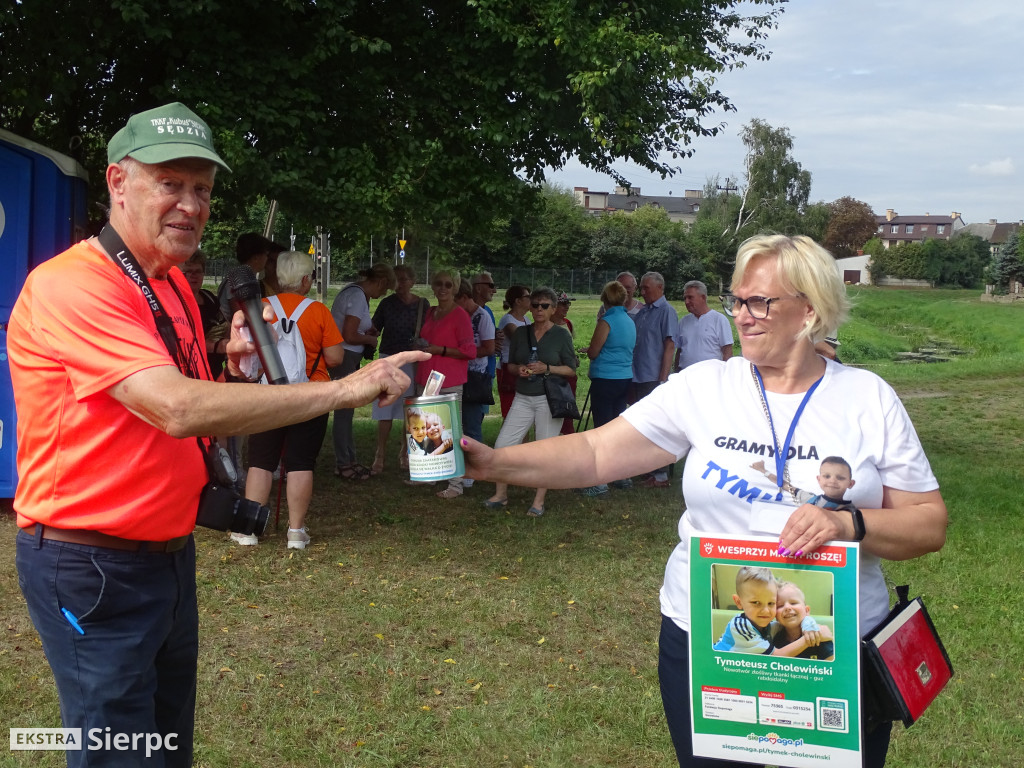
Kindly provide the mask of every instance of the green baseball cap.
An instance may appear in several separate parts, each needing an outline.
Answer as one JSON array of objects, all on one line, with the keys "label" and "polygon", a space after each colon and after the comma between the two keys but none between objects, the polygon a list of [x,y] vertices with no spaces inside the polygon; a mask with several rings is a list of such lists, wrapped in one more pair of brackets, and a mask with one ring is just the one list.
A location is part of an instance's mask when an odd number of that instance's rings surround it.
[{"label": "green baseball cap", "polygon": [[108,144],[108,163],[116,163],[128,156],[145,164],[157,164],[185,158],[198,158],[212,161],[227,171],[231,170],[215,151],[209,125],[180,102],[176,102],[133,115],[124,127],[115,134]]}]

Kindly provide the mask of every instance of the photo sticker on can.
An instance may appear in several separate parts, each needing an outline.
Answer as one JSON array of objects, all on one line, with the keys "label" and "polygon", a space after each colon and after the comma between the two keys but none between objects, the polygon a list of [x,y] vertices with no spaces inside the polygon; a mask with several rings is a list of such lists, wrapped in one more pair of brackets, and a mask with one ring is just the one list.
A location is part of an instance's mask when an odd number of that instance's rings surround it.
[{"label": "photo sticker on can", "polygon": [[431,397],[407,398],[405,402],[405,433],[411,480],[428,482],[446,480],[464,475],[465,470],[464,458],[460,444],[461,434],[458,395],[451,394]]}]

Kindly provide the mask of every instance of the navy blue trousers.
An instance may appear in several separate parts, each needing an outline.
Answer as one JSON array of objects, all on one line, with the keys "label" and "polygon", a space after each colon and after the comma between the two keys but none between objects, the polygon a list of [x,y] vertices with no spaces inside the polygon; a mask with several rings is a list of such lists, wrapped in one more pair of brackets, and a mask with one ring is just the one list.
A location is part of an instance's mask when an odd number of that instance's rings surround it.
[{"label": "navy blue trousers", "polygon": [[[190,538],[184,549],[173,553],[131,552],[53,541],[19,532],[15,557],[20,587],[56,682],[64,728],[82,728],[83,750],[67,750],[68,766],[127,766],[188,767],[192,765],[198,640],[194,539]],[[147,758],[147,740],[138,739],[133,749],[90,749],[92,732],[103,745],[117,734],[149,734],[149,748],[159,736],[161,748]],[[84,633],[79,633],[62,612],[64,608],[73,615]]]}]

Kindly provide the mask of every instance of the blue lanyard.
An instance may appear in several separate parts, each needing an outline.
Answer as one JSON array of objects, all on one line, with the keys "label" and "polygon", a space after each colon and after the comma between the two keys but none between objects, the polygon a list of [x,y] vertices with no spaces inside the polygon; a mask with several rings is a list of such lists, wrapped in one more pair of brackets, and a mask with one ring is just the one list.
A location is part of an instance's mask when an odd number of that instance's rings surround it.
[{"label": "blue lanyard", "polygon": [[824,376],[815,381],[804,395],[797,409],[789,428],[784,444],[780,447],[767,399],[762,377],[756,366],[752,365],[761,398],[772,434],[775,451],[776,475],[776,480],[779,490],[775,501],[783,501],[783,490],[785,465],[794,435],[796,426],[808,401],[821,382]]}]

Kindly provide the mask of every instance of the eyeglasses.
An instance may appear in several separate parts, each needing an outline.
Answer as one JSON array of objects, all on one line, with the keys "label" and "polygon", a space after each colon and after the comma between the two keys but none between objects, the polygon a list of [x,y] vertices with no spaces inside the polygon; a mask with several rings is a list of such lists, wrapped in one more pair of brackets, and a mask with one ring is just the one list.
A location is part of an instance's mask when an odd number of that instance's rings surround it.
[{"label": "eyeglasses", "polygon": [[750,296],[746,300],[730,294],[720,296],[724,312],[731,317],[735,317],[741,307],[745,305],[752,318],[759,319],[764,319],[768,317],[771,304],[781,300],[799,298],[805,298],[801,295],[769,298],[761,296]]},{"label": "eyeglasses", "polygon": [[434,288],[443,288],[450,289],[454,287],[454,282],[436,282],[432,284]]},{"label": "eyeglasses", "polygon": [[540,309],[547,310],[551,308],[552,304],[549,302],[531,302],[531,307],[534,309]]},{"label": "eyeglasses", "polygon": [[491,289],[495,289],[495,283],[491,282],[478,282],[473,285],[477,285],[486,286]]}]

